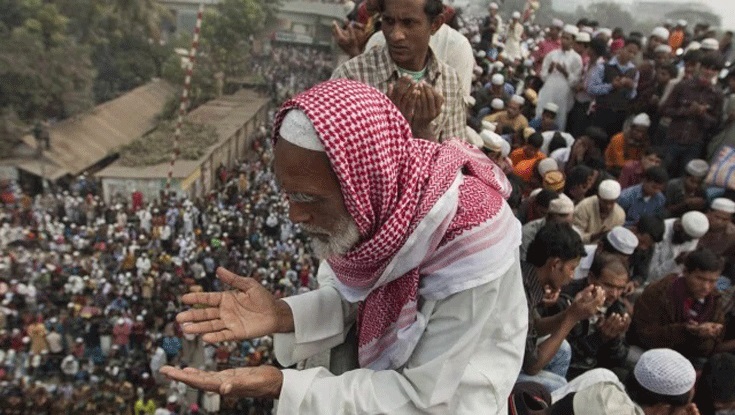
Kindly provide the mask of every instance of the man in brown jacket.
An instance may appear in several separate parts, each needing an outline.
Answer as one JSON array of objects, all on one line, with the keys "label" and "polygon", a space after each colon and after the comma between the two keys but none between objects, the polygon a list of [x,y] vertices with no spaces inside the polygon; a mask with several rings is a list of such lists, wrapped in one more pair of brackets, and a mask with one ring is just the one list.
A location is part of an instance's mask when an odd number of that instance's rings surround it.
[{"label": "man in brown jacket", "polygon": [[723,337],[724,319],[720,295],[714,287],[721,273],[722,261],[718,256],[708,249],[698,249],[687,256],[683,275],[670,275],[652,284],[645,289],[635,305],[631,328],[628,334],[629,343],[647,349],[664,347],[674,349],[695,363],[704,363],[705,358],[717,350]]}]

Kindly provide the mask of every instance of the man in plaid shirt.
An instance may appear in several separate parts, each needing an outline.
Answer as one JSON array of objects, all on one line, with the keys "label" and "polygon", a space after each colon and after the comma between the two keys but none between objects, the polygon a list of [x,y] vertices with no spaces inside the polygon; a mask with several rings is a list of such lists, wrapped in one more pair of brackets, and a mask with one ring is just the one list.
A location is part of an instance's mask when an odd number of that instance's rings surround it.
[{"label": "man in plaid shirt", "polygon": [[414,136],[436,141],[442,141],[454,138],[466,140],[466,116],[459,76],[454,69],[437,59],[429,46],[429,39],[443,24],[443,6],[440,0],[380,0],[379,7],[382,17],[381,28],[386,39],[386,45],[377,46],[346,62],[334,71],[332,78],[345,78],[360,81],[378,89],[387,95],[409,122]]}]

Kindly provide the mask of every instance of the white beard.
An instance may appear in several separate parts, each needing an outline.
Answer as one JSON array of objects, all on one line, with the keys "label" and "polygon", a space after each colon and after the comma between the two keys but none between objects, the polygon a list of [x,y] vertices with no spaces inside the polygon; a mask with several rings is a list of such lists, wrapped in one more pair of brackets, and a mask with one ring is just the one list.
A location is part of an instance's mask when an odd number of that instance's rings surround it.
[{"label": "white beard", "polygon": [[353,219],[349,217],[343,217],[338,222],[333,233],[328,232],[321,228],[308,225],[302,225],[302,228],[307,232],[322,234],[329,234],[328,239],[324,241],[316,237],[312,237],[311,244],[314,254],[318,259],[323,260],[335,256],[343,256],[353,247],[359,242],[360,238],[358,227]]}]

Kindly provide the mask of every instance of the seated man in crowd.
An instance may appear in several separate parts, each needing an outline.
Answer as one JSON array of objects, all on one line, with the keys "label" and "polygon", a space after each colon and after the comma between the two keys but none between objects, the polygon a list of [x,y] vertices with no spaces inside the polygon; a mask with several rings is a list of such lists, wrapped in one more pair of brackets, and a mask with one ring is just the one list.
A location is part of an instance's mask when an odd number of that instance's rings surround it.
[{"label": "seated man in crowd", "polygon": [[648,272],[650,267],[650,263],[655,249],[656,244],[662,241],[665,231],[665,227],[664,220],[657,216],[653,215],[644,215],[639,219],[638,223],[629,228],[638,238],[639,243],[630,259],[631,280],[625,294],[627,294],[644,285],[648,278]]},{"label": "seated man in crowd", "polygon": [[709,228],[709,222],[705,214],[695,211],[685,213],[681,218],[672,218],[665,220],[665,230],[662,241],[656,244],[649,268],[647,283],[655,282],[673,273],[680,273],[682,264],[687,253],[697,249],[699,238],[706,234]]},{"label": "seated man in crowd", "polygon": [[540,149],[543,143],[543,136],[539,133],[532,133],[527,139],[524,145],[512,151],[510,157],[513,164],[514,173],[528,184],[530,182],[536,169],[537,163],[547,157],[540,151]]},{"label": "seated man in crowd", "polygon": [[571,224],[573,220],[574,205],[570,199],[565,195],[561,194],[551,200],[546,214],[544,217],[534,220],[522,226],[522,241],[520,249],[521,261],[526,260],[528,247],[535,238],[538,232],[548,223],[566,223]]},{"label": "seated man in crowd", "polygon": [[621,226],[617,226],[608,232],[594,244],[589,244],[585,245],[586,256],[581,260],[579,265],[575,271],[574,279],[577,280],[586,278],[592,266],[593,261],[596,256],[604,254],[608,256],[617,258],[628,267],[630,262],[630,257],[635,251],[639,243],[637,236],[631,230]]},{"label": "seated man in crowd", "polygon": [[626,162],[637,160],[641,157],[643,150],[649,146],[648,131],[651,122],[649,115],[642,113],[634,117],[629,127],[612,137],[605,151],[605,161],[608,171],[615,175],[619,175]]},{"label": "seated man in crowd", "polygon": [[623,189],[640,184],[642,182],[644,173],[648,168],[661,165],[662,161],[662,156],[659,151],[653,148],[648,148],[643,150],[639,159],[626,162],[623,167],[618,178],[619,183]]},{"label": "seated man in crowd", "polygon": [[642,215],[654,215],[659,214],[663,211],[665,204],[665,197],[663,191],[668,181],[668,176],[665,169],[658,167],[651,167],[644,172],[642,183],[634,186],[629,187],[623,190],[618,200],[618,204],[623,208],[626,213],[626,226],[634,225]]},{"label": "seated man in crowd", "polygon": [[507,103],[504,110],[484,117],[483,121],[493,122],[497,124],[497,128],[496,131],[504,131],[505,129],[509,129],[515,132],[523,130],[529,127],[528,119],[520,112],[525,102],[524,98],[518,95],[514,95]]},{"label": "seated man in crowd", "polygon": [[545,217],[548,212],[550,202],[559,197],[559,193],[555,191],[546,189],[538,188],[531,192],[529,196],[524,200],[518,210],[517,215],[522,224],[526,224],[532,221]]},{"label": "seated man in crowd", "polygon": [[628,347],[624,340],[631,320],[625,304],[620,301],[629,281],[628,267],[616,257],[605,254],[596,255],[587,278],[573,281],[562,289],[562,294],[570,299],[574,299],[576,295],[590,285],[602,288],[605,294],[605,300],[604,304],[593,317],[579,322],[567,337],[572,349],[572,358],[567,378],[571,379],[588,370],[600,367],[604,367],[610,369],[624,366],[628,351]]},{"label": "seated man in crowd", "polygon": [[[541,305],[547,290],[554,294],[571,281],[575,269],[584,253],[584,247],[578,234],[568,223],[550,223],[540,230],[529,247],[526,261],[521,264],[529,311],[529,328],[522,370],[518,381],[532,381],[542,384],[550,393],[566,384],[566,375],[569,363],[569,356],[559,355],[560,348],[568,334],[578,322],[590,318],[604,302],[604,293],[600,288],[588,287],[578,293],[569,307],[563,312],[551,317],[541,318],[536,307]],[[550,336],[539,343],[539,338],[546,335]]]},{"label": "seated man in crowd", "polygon": [[707,206],[706,184],[703,182],[709,170],[709,164],[705,161],[700,159],[690,160],[685,169],[685,176],[670,180],[666,188],[665,194],[666,198],[666,209],[668,217],[678,217],[691,210],[695,210],[704,212]]},{"label": "seated man in crowd", "polygon": [[613,228],[617,226],[622,226],[625,221],[625,212],[616,202],[621,192],[620,184],[616,181],[612,180],[605,180],[600,183],[597,195],[583,199],[575,208],[574,217],[574,226],[581,231],[583,243],[596,243],[599,238]]},{"label": "seated man in crowd", "polygon": [[699,239],[698,247],[708,248],[724,259],[724,263],[723,276],[718,284],[718,288],[725,289],[733,285],[733,279],[735,276],[735,225],[732,221],[735,213],[735,202],[726,198],[716,198],[711,205],[707,217],[710,225],[707,233]]},{"label": "seated man in crowd", "polygon": [[677,351],[701,367],[702,360],[717,351],[723,335],[724,314],[719,293],[714,288],[722,269],[722,260],[710,250],[699,249],[686,256],[683,274],[672,274],[646,287],[636,302],[631,326],[628,337],[630,344],[645,348],[669,347]]},{"label": "seated man in crowd", "polygon": [[529,122],[529,126],[539,132],[555,131],[559,131],[559,126],[556,121],[558,110],[559,112],[559,106],[553,102],[549,102],[544,105],[540,116],[533,119]]},{"label": "seated man in crowd", "polygon": [[[381,29],[387,41],[385,45],[377,46],[345,62],[333,72],[332,79],[345,78],[359,81],[375,87],[388,96],[409,122],[414,136],[435,141],[441,141],[456,138],[466,139],[466,114],[461,81],[455,69],[438,59],[429,45],[430,38],[443,24],[443,3],[439,0],[378,0],[378,8],[382,16]],[[409,29],[412,36],[406,36]],[[413,26],[407,27],[409,21]]]},{"label": "seated man in crowd", "polygon": [[[642,354],[633,371],[627,377],[624,385],[608,375],[600,379],[580,384],[570,392],[557,399],[547,413],[551,415],[601,415],[614,414],[649,415],[700,415],[696,405],[692,402],[697,374],[693,366],[685,357],[673,350],[660,348],[650,350]],[[592,370],[592,374],[599,375]]]}]

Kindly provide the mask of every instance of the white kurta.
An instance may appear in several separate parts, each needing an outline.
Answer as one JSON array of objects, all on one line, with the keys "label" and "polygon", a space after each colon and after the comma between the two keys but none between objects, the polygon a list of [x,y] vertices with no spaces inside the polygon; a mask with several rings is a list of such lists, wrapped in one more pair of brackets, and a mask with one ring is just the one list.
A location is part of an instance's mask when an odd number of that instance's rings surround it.
[{"label": "white kurta", "polygon": [[682,265],[677,264],[675,260],[681,253],[694,251],[698,245],[699,239],[694,239],[681,244],[674,244],[672,240],[674,230],[673,227],[677,218],[665,219],[665,230],[663,240],[655,245],[653,255],[650,263],[648,277],[646,283],[649,284],[659,280],[672,273],[680,273],[683,269]]},{"label": "white kurta", "polygon": [[519,22],[514,22],[512,21],[508,24],[507,29],[504,52],[509,60],[523,60],[523,54],[521,46],[521,42],[524,31],[523,25]]},{"label": "white kurta", "polygon": [[[425,331],[406,365],[399,370],[383,370],[357,369],[336,377],[324,368],[314,368],[301,371],[287,369],[283,371],[284,379],[278,406],[278,414],[507,414],[506,401],[520,371],[527,329],[527,308],[518,261],[502,276],[481,286],[460,292],[440,301],[421,301],[420,314],[429,317]],[[337,289],[324,284],[321,289],[285,299],[294,314],[295,333],[274,335],[275,355],[281,363],[287,366],[342,343],[355,317],[354,306],[343,301]]]},{"label": "white kurta", "polygon": [[[540,75],[544,83],[538,95],[538,101],[536,109],[536,117],[540,117],[544,106],[548,103],[552,102],[559,106],[557,114],[556,121],[561,131],[564,131],[566,127],[567,115],[574,104],[574,93],[573,88],[580,82],[583,68],[583,61],[579,54],[573,50],[565,51],[558,49],[547,54],[543,61],[542,68]],[[549,71],[552,61],[565,66],[568,73],[568,78],[561,74],[556,68],[552,71]]]}]

